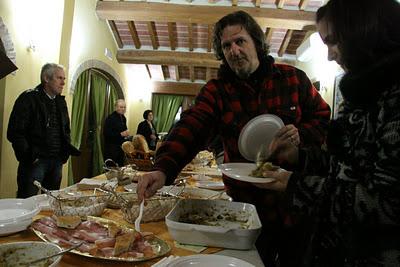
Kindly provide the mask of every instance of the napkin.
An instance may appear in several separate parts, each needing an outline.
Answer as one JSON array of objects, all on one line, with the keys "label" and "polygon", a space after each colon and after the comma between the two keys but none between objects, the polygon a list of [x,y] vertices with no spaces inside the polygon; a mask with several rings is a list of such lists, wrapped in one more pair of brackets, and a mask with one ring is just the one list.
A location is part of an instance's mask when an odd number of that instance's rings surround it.
[{"label": "napkin", "polygon": [[151,266],[153,267],[163,267],[167,266],[167,264],[176,259],[180,257],[179,256],[175,256],[171,255],[169,257],[165,257],[161,259],[161,260],[156,263]]}]

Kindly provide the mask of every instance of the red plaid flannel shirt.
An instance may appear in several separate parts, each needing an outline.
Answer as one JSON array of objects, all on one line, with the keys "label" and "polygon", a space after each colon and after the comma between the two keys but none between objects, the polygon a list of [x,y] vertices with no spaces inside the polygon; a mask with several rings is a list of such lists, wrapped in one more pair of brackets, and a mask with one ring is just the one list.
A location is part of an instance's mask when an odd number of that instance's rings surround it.
[{"label": "red plaid flannel shirt", "polygon": [[[220,72],[220,78],[211,80],[203,87],[198,95],[194,106],[182,114],[181,118],[171,131],[167,139],[157,151],[155,169],[163,171],[167,176],[167,184],[172,183],[175,178],[184,166],[192,160],[199,151],[205,148],[207,144],[217,133],[221,135],[224,146],[224,162],[246,162],[239,152],[237,144],[240,132],[248,121],[258,115],[268,113],[278,115],[285,124],[293,124],[298,128],[302,145],[315,144],[320,144],[324,141],[328,122],[330,118],[330,107],[321,97],[304,72],[292,66],[276,64],[269,57],[270,61],[262,62],[256,75],[252,75],[246,82],[238,80],[232,71],[226,67],[222,66]],[[255,204],[265,197],[265,190],[253,186],[249,183],[242,182],[224,177],[224,182],[228,193],[236,200]]]}]

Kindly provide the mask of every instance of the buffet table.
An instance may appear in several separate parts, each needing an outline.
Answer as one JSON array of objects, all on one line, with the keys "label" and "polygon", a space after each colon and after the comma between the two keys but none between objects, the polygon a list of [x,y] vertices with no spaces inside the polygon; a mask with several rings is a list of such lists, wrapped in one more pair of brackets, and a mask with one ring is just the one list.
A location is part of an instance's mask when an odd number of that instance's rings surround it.
[{"label": "buffet table", "polygon": [[[164,257],[161,257],[142,262],[128,262],[107,260],[84,256],[67,252],[63,257],[58,266],[62,267],[73,266],[151,266]],[[157,222],[143,223],[141,225],[141,230],[145,232],[151,232],[168,243],[171,247],[171,251],[166,256],[172,255],[177,256],[184,256],[198,254],[194,252],[183,248],[176,247],[174,241],[171,237],[164,221]],[[200,254],[209,254],[214,253],[238,258],[246,261],[256,266],[264,266],[256,249],[243,251],[208,247]],[[0,243],[23,241],[39,241],[41,240],[29,227],[27,230],[7,236],[0,237]],[[128,225],[133,228],[135,227],[124,220],[120,209],[112,209],[106,208],[101,217],[108,219],[111,219],[122,225]],[[49,216],[53,213],[50,211],[42,211],[33,219],[37,219],[44,216]],[[105,179],[105,175],[101,175],[93,179]]]}]

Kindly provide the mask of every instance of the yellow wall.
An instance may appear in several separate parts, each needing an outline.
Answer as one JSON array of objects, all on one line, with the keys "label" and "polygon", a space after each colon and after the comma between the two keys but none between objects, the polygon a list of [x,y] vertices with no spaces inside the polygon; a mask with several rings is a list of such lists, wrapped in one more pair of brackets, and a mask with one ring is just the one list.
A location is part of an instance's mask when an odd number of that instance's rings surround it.
[{"label": "yellow wall", "polygon": [[[15,197],[16,189],[16,177],[17,163],[11,145],[6,139],[6,132],[10,114],[14,103],[19,94],[23,91],[39,84],[40,80],[39,78],[41,66],[47,62],[59,62],[61,31],[61,25],[63,16],[64,4],[64,0],[38,0],[34,1],[14,0],[2,0],[0,3],[0,15],[7,28],[13,42],[16,53],[16,57],[18,69],[15,75],[8,75],[5,79],[4,106],[2,131],[1,150],[0,189],[0,197]],[[29,51],[27,48],[31,42],[35,47],[35,51]],[[43,13],[47,15],[37,15]]]},{"label": "yellow wall", "polygon": [[[15,75],[9,75],[1,80],[0,89],[4,88],[0,100],[4,110],[1,114],[3,123],[1,128],[0,181],[0,198],[15,197],[16,189],[16,175],[18,163],[15,158],[11,145],[6,139],[6,132],[10,114],[15,100],[21,92],[38,84],[41,66],[47,62],[53,62],[62,64],[66,66],[67,82],[63,92],[66,97],[68,107],[71,112],[72,106],[72,96],[70,92],[71,80],[80,65],[89,60],[96,60],[106,64],[114,71],[121,80],[128,106],[128,126],[132,132],[136,131],[136,125],[140,121],[143,110],[150,107],[150,92],[139,99],[134,92],[138,90],[137,79],[126,79],[136,75],[127,74],[129,70],[125,65],[117,63],[115,57],[117,48],[106,22],[98,19],[95,13],[96,0],[75,1],[71,0],[37,0],[33,1],[21,0],[0,0],[0,16],[8,29],[16,51],[17,65],[18,69]],[[106,47],[113,52],[113,60],[108,59],[103,53]],[[62,186],[66,186],[67,174],[66,163],[63,170],[63,181]],[[30,44],[35,44],[35,51],[26,49]],[[146,87],[145,91],[150,91],[152,87]]]}]

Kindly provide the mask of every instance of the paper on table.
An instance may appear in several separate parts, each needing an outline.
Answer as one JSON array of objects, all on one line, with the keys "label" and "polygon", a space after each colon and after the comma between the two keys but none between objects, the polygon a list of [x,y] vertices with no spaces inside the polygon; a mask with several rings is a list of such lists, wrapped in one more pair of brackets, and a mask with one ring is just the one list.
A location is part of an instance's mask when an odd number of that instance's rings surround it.
[{"label": "paper on table", "polygon": [[174,243],[175,247],[184,249],[198,253],[199,253],[207,249],[207,247],[198,245],[183,244],[176,241],[174,241]]}]

